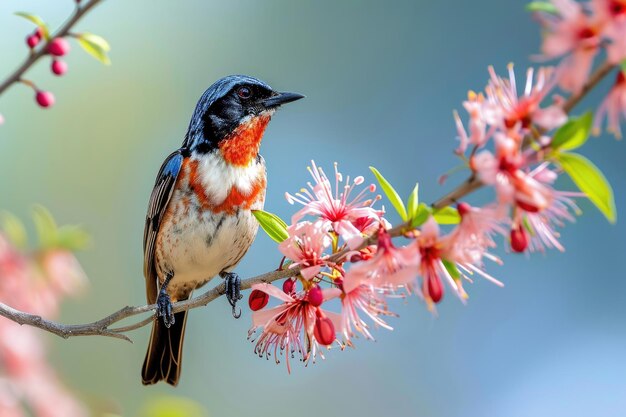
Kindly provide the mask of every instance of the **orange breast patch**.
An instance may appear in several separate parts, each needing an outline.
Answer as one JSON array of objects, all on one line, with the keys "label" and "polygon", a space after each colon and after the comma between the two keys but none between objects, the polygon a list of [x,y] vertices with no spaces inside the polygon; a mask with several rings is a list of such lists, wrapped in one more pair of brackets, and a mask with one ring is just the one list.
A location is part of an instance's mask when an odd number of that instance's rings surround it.
[{"label": "orange breast patch", "polygon": [[250,210],[251,206],[264,197],[264,193],[266,186],[266,179],[264,174],[255,179],[249,192],[245,193],[241,191],[236,187],[232,186],[223,202],[219,204],[214,204],[206,193],[198,171],[198,166],[199,162],[196,160],[186,159],[183,163],[183,171],[180,180],[186,178],[191,191],[196,197],[202,209],[209,210],[218,213],[234,214],[238,208]]},{"label": "orange breast patch", "polygon": [[229,135],[218,144],[223,157],[228,163],[239,166],[247,166],[256,158],[264,132],[270,120],[270,116],[258,116],[253,118],[248,122],[239,126]]}]

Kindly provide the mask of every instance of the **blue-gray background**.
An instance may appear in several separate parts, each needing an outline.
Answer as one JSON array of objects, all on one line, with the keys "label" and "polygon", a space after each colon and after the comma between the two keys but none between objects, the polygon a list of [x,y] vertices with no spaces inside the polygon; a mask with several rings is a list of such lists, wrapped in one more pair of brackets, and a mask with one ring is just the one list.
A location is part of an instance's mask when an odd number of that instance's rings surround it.
[{"label": "blue-gray background", "polygon": [[[48,206],[61,223],[81,223],[93,234],[95,246],[79,256],[93,284],[87,297],[67,303],[61,319],[77,323],[95,319],[119,307],[144,302],[141,241],[145,209],[155,174],[163,158],[180,144],[196,99],[215,79],[234,72],[255,75],[279,89],[306,93],[307,98],[280,111],[269,126],[262,149],[270,170],[267,209],[288,218],[294,209],[283,198],[284,191],[296,191],[307,181],[306,164],[311,158],[328,167],[337,160],[345,173],[367,175],[367,165],[376,165],[405,195],[419,179],[422,199],[430,202],[463,177],[453,177],[444,188],[437,185],[437,177],[457,162],[452,154],[455,132],[451,115],[470,89],[481,90],[487,79],[486,65],[493,64],[503,74],[507,63],[515,61],[520,77],[540,44],[539,30],[519,1],[385,2],[363,1],[132,1],[108,0],[81,23],[78,28],[103,35],[111,42],[113,66],[104,68],[74,45],[66,78],[53,78],[43,62],[28,76],[56,94],[58,104],[45,112],[35,107],[30,90],[16,85],[0,101],[6,124],[0,128],[0,206],[26,217],[33,202]],[[623,416],[626,408],[626,342],[623,263],[626,247],[624,222],[611,227],[589,203],[581,202],[585,215],[562,233],[567,252],[525,257],[504,254],[506,266],[489,270],[507,284],[503,290],[480,280],[468,287],[472,299],[465,307],[450,296],[440,305],[438,318],[433,318],[416,298],[392,306],[402,317],[392,321],[394,332],[376,331],[377,342],[357,341],[355,350],[331,351],[326,360],[304,369],[298,363],[290,376],[284,367],[255,357],[245,336],[251,319],[248,312],[234,321],[224,299],[191,313],[182,381],[178,388],[140,386],[139,372],[149,331],[145,328],[134,333],[135,344],[94,337],[61,341],[49,337],[52,360],[68,383],[90,404],[109,404],[131,417],[156,396],[179,395],[200,402],[211,416],[359,415],[456,416]],[[32,26],[10,13],[19,10],[35,11],[56,27],[70,11],[73,1],[7,0],[0,4],[0,74],[9,73],[26,54],[23,39]],[[619,217],[626,217],[625,144],[606,136],[591,140],[582,151],[601,167],[615,188]],[[279,255],[269,238],[260,236],[238,270],[244,277],[275,268]],[[598,104],[599,94],[576,110]]]}]

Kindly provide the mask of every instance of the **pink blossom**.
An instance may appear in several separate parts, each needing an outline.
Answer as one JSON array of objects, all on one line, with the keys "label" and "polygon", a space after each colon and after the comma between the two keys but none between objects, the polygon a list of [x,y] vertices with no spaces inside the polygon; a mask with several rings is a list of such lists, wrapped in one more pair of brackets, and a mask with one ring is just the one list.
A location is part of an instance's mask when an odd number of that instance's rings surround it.
[{"label": "pink blossom", "polygon": [[559,74],[552,67],[542,67],[538,69],[536,79],[534,75],[534,68],[528,68],[526,75],[526,80],[523,92],[519,97],[513,65],[509,63],[508,68],[509,77],[506,79],[499,77],[491,66],[489,68],[490,80],[486,90],[487,97],[485,105],[491,108],[490,114],[495,118],[490,124],[497,124],[500,129],[522,128],[527,129],[533,123],[547,130],[561,126],[568,118],[559,103],[543,108],[539,106],[557,83]]},{"label": "pink blossom", "polygon": [[626,56],[626,1],[622,0],[592,0],[591,4],[593,12],[600,24],[603,28],[602,33],[604,37],[608,42],[607,49],[608,61],[613,64],[619,64]]},{"label": "pink blossom", "polygon": [[343,284],[344,291],[348,293],[362,284],[369,285],[373,285],[379,288],[387,288],[393,290],[400,288],[413,281],[417,273],[417,266],[419,263],[419,253],[410,247],[397,248],[393,243],[390,236],[385,229],[380,228],[378,238],[378,244],[376,252],[370,259],[355,263],[347,273],[344,279]]},{"label": "pink blossom", "polygon": [[[268,357],[273,354],[277,363],[279,363],[279,355],[284,353],[288,370],[290,371],[289,359],[297,353],[302,361],[314,360],[320,348],[319,342],[316,338],[316,323],[320,324],[320,319],[328,318],[336,331],[342,332],[342,323],[339,315],[312,305],[308,302],[306,292],[289,295],[276,287],[269,284],[254,284],[251,289],[264,292],[283,302],[279,306],[252,312],[253,325],[249,332],[250,339],[257,329],[262,327],[263,330],[256,340],[255,353],[262,357]],[[338,288],[322,290],[323,302],[339,296],[341,292]],[[325,321],[326,326],[328,329],[328,321]]]},{"label": "pink blossom", "polygon": [[540,184],[547,197],[548,205],[540,210],[535,210],[533,206],[527,207],[518,205],[515,209],[512,225],[512,229],[520,233],[528,233],[528,251],[543,251],[547,248],[554,248],[564,252],[564,248],[558,240],[560,236],[555,228],[564,226],[565,221],[574,222],[575,218],[570,210],[576,213],[581,212],[571,197],[582,197],[583,193],[556,191],[551,185],[557,177],[556,173],[548,168],[548,163],[544,163],[531,172],[528,177]]},{"label": "pink blossom", "polygon": [[439,302],[444,294],[444,280],[463,302],[469,297],[463,288],[463,278],[471,282],[470,276],[476,273],[499,286],[504,285],[483,270],[483,257],[501,264],[498,258],[488,253],[486,249],[492,246],[491,234],[503,232],[500,225],[495,222],[489,222],[485,216],[488,212],[481,213],[479,209],[468,207],[463,209],[461,224],[447,236],[440,236],[439,227],[435,220],[431,217],[424,224],[416,241],[417,248],[421,255],[421,262],[419,268],[419,273],[422,279],[421,288],[416,288],[417,292],[426,300],[429,309],[434,309],[434,304]]},{"label": "pink blossom", "polygon": [[297,202],[305,206],[292,217],[292,223],[296,223],[306,215],[315,216],[328,223],[336,233],[344,239],[350,248],[357,248],[363,240],[361,232],[354,224],[363,222],[364,217],[379,222],[382,212],[371,208],[376,199],[368,195],[376,189],[373,185],[354,196],[352,196],[356,187],[364,183],[363,177],[356,177],[351,184],[349,176],[343,185],[343,176],[337,169],[337,164],[334,165],[335,171],[334,188],[322,169],[317,167],[312,160],[312,166],[309,170],[314,180],[314,184],[308,183],[309,190],[303,188],[300,192],[293,195],[287,193],[286,197],[289,203]]},{"label": "pink blossom", "polygon": [[506,222],[505,213],[502,207],[497,205],[489,205],[481,208],[477,207],[473,207],[466,203],[459,203],[458,210],[461,217],[461,223],[449,234],[449,246],[448,253],[452,255],[451,258],[463,263],[470,264],[479,264],[485,256],[496,262],[500,263],[499,259],[492,255],[488,254],[488,250],[497,247],[493,237],[496,235],[504,236],[508,233],[503,224]]},{"label": "pink blossom", "polygon": [[84,291],[87,285],[87,277],[80,264],[72,252],[64,249],[54,249],[44,253],[41,260],[41,266],[43,267],[44,273],[47,277],[51,287],[60,295],[77,295]]},{"label": "pink blossom", "polygon": [[443,280],[445,280],[455,292],[462,301],[468,297],[461,285],[460,280],[456,280],[451,276],[444,263],[443,255],[448,248],[448,240],[439,236],[439,226],[431,216],[424,224],[417,239],[415,240],[417,248],[421,256],[421,261],[419,267],[419,274],[422,279],[421,288],[416,287],[412,287],[421,296],[426,300],[429,309],[433,309],[435,304],[441,300],[444,294],[444,289]]},{"label": "pink blossom", "polygon": [[[21,407],[27,406],[31,414],[38,417],[85,417],[88,413],[84,408],[63,385],[45,357],[44,346],[36,329],[19,325],[7,319],[0,318],[0,368],[2,372],[0,379],[0,415],[22,417]],[[18,309],[50,317],[58,313],[58,305],[64,295],[74,292],[72,286],[84,284],[84,277],[82,270],[72,254],[54,250],[47,250],[40,253],[41,258],[24,254],[16,249],[0,233],[0,300]]]},{"label": "pink blossom", "polygon": [[558,16],[543,16],[542,21],[546,30],[542,47],[543,57],[549,59],[566,56],[561,63],[562,73],[559,83],[563,89],[575,93],[579,92],[589,75],[595,57],[601,44],[601,23],[597,18],[586,13],[582,4],[572,0],[551,0],[558,11]]},{"label": "pink blossom", "polygon": [[289,259],[294,262],[289,267],[302,266],[301,274],[305,279],[309,280],[318,274],[325,263],[326,256],[324,256],[325,249],[329,247],[331,243],[331,239],[328,233],[327,227],[327,223],[320,221],[314,223],[306,221],[302,221],[293,225],[288,228],[289,237],[279,245],[279,250]]},{"label": "pink blossom", "polygon": [[552,67],[541,67],[536,72],[532,67],[527,70],[526,80],[522,94],[519,96],[513,65],[509,64],[508,69],[509,75],[507,79],[497,76],[493,67],[489,67],[490,80],[485,90],[485,95],[472,92],[468,93],[468,100],[463,103],[470,117],[468,124],[469,128],[469,134],[465,129],[459,115],[455,111],[454,116],[460,143],[456,151],[459,155],[464,153],[469,145],[473,145],[478,148],[482,147],[498,132],[504,132],[509,135],[518,135],[527,133],[532,123],[549,131],[560,126],[568,119],[561,105],[561,100],[556,100],[554,104],[541,108],[541,104],[557,84],[559,74]]},{"label": "pink blossom", "polygon": [[[372,340],[374,339],[370,332],[368,323],[360,316],[360,312],[366,316],[377,326],[392,330],[392,329],[380,316],[397,316],[388,310],[386,301],[383,295],[384,289],[375,288],[373,284],[364,283],[360,283],[355,286],[352,284],[347,292],[344,287],[344,293],[342,297],[342,310],[341,315],[344,340],[348,341],[354,337],[356,332],[360,333],[366,338]],[[359,281],[354,279],[348,278],[348,281]]]},{"label": "pink blossom", "polygon": [[455,110],[453,114],[460,142],[459,146],[456,151],[459,154],[464,154],[469,144],[481,147],[485,144],[493,132],[487,132],[487,124],[491,121],[495,121],[495,118],[491,116],[489,112],[491,109],[485,105],[485,99],[483,95],[470,91],[467,100],[462,103],[470,117],[468,124],[469,130],[469,134],[465,129],[462,121],[459,115]]},{"label": "pink blossom", "polygon": [[615,83],[598,109],[595,116],[594,126],[594,130],[596,134],[600,133],[603,119],[606,118],[607,122],[607,131],[613,134],[616,138],[621,139],[622,135],[620,124],[621,119],[626,119],[626,77],[623,71],[619,71]]},{"label": "pink blossom", "polygon": [[472,167],[484,183],[494,186],[500,204],[516,204],[529,209],[541,210],[549,205],[552,194],[546,187],[531,176],[527,175],[523,169],[527,164],[525,157],[520,151],[520,144],[518,140],[499,133],[495,137],[495,146],[496,154],[494,155],[489,151],[483,151],[476,155],[471,162]]}]

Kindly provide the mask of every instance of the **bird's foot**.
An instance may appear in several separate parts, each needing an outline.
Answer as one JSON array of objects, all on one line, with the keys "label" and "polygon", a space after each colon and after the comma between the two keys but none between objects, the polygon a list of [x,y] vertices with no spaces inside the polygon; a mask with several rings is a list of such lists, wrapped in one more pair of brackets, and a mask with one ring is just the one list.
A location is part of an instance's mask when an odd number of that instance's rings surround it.
[{"label": "bird's foot", "polygon": [[168,274],[165,280],[161,286],[157,300],[157,316],[162,317],[164,325],[169,329],[175,322],[175,317],[172,308],[172,303],[170,297],[167,293],[167,286],[174,275]]},{"label": "bird's foot", "polygon": [[161,291],[157,299],[157,316],[162,317],[164,325],[168,328],[175,323],[175,318],[174,314],[172,310],[172,303],[169,295],[165,291]]},{"label": "bird's foot", "polygon": [[221,272],[221,277],[225,279],[225,294],[229,303],[232,308],[232,314],[234,318],[239,318],[241,315],[241,308],[237,313],[236,307],[236,303],[243,298],[243,297],[240,291],[241,287],[241,280],[237,274],[232,272]]}]

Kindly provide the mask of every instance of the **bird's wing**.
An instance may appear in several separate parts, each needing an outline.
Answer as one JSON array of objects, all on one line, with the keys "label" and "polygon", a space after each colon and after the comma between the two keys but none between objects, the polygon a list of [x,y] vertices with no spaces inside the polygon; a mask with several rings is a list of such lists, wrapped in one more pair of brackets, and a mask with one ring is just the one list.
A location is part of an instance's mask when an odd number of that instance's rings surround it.
[{"label": "bird's wing", "polygon": [[152,304],[156,301],[157,295],[157,284],[158,278],[155,263],[155,245],[162,218],[172,195],[177,178],[181,169],[184,157],[181,150],[177,150],[168,156],[162,165],[156,179],[155,184],[150,199],[145,222],[144,235],[144,274],[146,281],[146,292],[148,303]]}]

